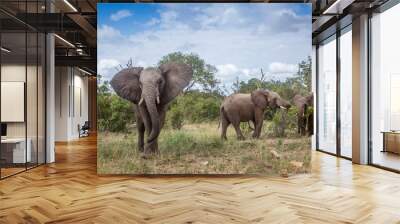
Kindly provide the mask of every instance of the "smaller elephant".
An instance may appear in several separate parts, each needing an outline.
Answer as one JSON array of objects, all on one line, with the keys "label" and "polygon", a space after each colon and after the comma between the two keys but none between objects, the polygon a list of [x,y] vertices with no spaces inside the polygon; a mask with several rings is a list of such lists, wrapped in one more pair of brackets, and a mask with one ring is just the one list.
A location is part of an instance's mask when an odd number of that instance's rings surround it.
[{"label": "smaller elephant", "polygon": [[312,109],[313,107],[313,95],[311,92],[311,94],[305,97],[301,95],[297,94],[295,95],[293,99],[293,104],[297,107],[298,113],[297,112],[298,123],[297,121],[298,129],[298,134],[302,135],[302,136],[307,134],[312,136],[313,132],[313,113],[309,113],[307,112],[311,106]]},{"label": "smaller elephant", "polygon": [[284,109],[288,109],[290,107],[290,103],[280,97],[280,95],[275,92],[268,90],[262,89],[258,89],[249,94],[244,94],[240,93],[231,95],[225,98],[220,108],[221,130],[221,139],[227,139],[226,134],[227,129],[230,124],[232,124],[236,131],[237,137],[239,140],[244,139],[244,137],[240,129],[240,122],[249,122],[251,121],[254,125],[254,131],[252,137],[255,138],[259,138],[264,118],[264,112],[268,107],[272,109],[279,107]]}]

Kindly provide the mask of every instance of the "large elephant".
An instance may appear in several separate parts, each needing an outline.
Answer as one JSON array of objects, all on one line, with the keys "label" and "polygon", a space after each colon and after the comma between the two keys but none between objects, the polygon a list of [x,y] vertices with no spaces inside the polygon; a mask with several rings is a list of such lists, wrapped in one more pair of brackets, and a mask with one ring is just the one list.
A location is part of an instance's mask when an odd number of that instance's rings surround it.
[{"label": "large elephant", "polygon": [[[138,148],[146,156],[158,152],[158,145],[157,141],[160,131],[163,126],[168,105],[189,83],[192,79],[193,71],[191,67],[182,63],[168,63],[157,67],[150,67],[145,69],[141,67],[135,67],[123,69],[114,76],[110,83],[112,87],[119,96],[133,103],[136,116],[138,132]],[[146,144],[144,144],[144,134],[145,130],[148,136]]]},{"label": "large elephant", "polygon": [[311,94],[307,96],[303,96],[298,94],[294,96],[293,100],[293,104],[297,107],[298,113],[297,112],[298,124],[298,134],[302,135],[306,135],[307,132],[309,136],[313,134],[313,113],[308,112],[308,111],[311,106],[312,109],[313,105],[313,95],[311,92]]},{"label": "large elephant", "polygon": [[260,138],[261,130],[264,118],[264,112],[268,106],[273,109],[280,107],[286,109],[290,108],[290,103],[282,98],[275,92],[263,89],[258,89],[249,94],[233,94],[225,98],[220,108],[221,130],[221,139],[227,139],[226,135],[227,127],[231,124],[234,126],[238,139],[245,139],[240,129],[240,123],[252,121],[255,126],[252,138]]}]

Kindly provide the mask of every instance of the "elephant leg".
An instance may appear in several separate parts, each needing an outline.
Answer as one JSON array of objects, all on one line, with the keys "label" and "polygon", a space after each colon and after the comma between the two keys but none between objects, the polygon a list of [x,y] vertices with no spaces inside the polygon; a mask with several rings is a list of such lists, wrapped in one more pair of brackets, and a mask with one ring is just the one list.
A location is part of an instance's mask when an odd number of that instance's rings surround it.
[{"label": "elephant leg", "polygon": [[236,121],[231,122],[235,129],[237,135],[237,139],[240,140],[244,140],[245,138],[242,133],[240,127],[240,121],[238,120],[234,120]]},{"label": "elephant leg", "polygon": [[[158,147],[158,138],[156,138],[152,141],[147,143],[144,148],[144,156],[142,157],[146,158],[153,154],[155,154],[159,152]],[[163,107],[158,110],[160,122],[160,129],[162,129],[164,125],[166,115],[167,107]]]},{"label": "elephant leg", "polygon": [[260,110],[256,110],[255,112],[254,119],[254,129],[255,127],[252,137],[255,138],[259,138],[261,133],[261,131],[263,124],[263,119],[264,111]]},{"label": "elephant leg", "polygon": [[305,116],[303,119],[303,123],[302,127],[303,127],[302,131],[302,135],[306,135],[307,120],[307,119]]},{"label": "elephant leg", "polygon": [[138,137],[138,148],[140,152],[143,152],[144,150],[144,138],[145,126],[141,118],[138,118],[137,121]]},{"label": "elephant leg", "polygon": [[255,120],[251,121],[253,122],[253,126],[254,126],[252,137],[255,138],[256,138],[257,134],[257,124],[256,126],[257,122]]},{"label": "elephant leg", "polygon": [[297,127],[298,125],[297,130],[297,132],[300,136],[301,134],[302,120],[300,115],[299,117],[298,115]]},{"label": "elephant leg", "polygon": [[255,138],[259,138],[261,133],[261,130],[263,125],[263,121],[261,118],[261,121],[257,122],[255,126],[255,130],[252,137]]},{"label": "elephant leg", "polygon": [[245,138],[242,133],[240,127],[240,122],[239,124],[233,125],[235,129],[237,135],[237,139],[240,140],[244,140]]},{"label": "elephant leg", "polygon": [[308,134],[309,136],[313,135],[313,114],[310,114],[307,120],[307,128]]},{"label": "elephant leg", "polygon": [[146,143],[144,149],[144,156],[142,157],[146,158],[158,152],[158,139],[156,139],[154,140]]},{"label": "elephant leg", "polygon": [[230,124],[230,123],[224,115],[222,115],[221,118],[221,139],[223,139],[227,140],[227,136],[226,135],[227,129]]},{"label": "elephant leg", "polygon": [[144,138],[145,126],[142,119],[141,114],[137,105],[134,105],[134,109],[136,116],[136,121],[138,133],[138,150],[141,152],[143,152],[144,148]]}]

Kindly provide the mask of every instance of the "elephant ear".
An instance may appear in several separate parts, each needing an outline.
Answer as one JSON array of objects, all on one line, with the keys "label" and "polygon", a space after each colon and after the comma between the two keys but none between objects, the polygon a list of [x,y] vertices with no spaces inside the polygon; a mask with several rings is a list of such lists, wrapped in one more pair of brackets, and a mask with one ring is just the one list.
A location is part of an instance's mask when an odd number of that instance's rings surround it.
[{"label": "elephant ear", "polygon": [[127,68],[122,70],[115,75],[112,79],[110,83],[112,87],[117,94],[120,97],[132,102],[136,104],[140,101],[141,93],[141,89],[139,84],[139,80],[140,74],[143,69],[142,67],[134,67],[132,68]]},{"label": "elephant ear", "polygon": [[185,87],[189,84],[192,79],[193,73],[193,69],[189,65],[182,63],[166,63],[159,67],[163,76],[164,76],[165,82],[164,90],[162,94],[160,94],[160,103],[164,105],[167,104],[175,98],[178,94],[182,92]]},{"label": "elephant ear", "polygon": [[268,92],[264,90],[254,90],[251,94],[251,98],[254,104],[258,107],[262,108],[266,108],[268,104],[267,97]]}]

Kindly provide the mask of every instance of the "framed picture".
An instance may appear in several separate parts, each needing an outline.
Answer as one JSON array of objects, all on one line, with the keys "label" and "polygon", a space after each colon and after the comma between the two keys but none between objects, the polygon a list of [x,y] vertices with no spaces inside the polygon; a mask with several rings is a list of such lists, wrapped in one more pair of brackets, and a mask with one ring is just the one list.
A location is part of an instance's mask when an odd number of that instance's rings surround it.
[{"label": "framed picture", "polygon": [[287,176],[310,171],[312,125],[307,124],[312,121],[313,98],[311,90],[311,4],[202,4],[119,4],[106,3],[98,5],[98,67],[99,79],[98,86],[98,174],[250,174]]}]

